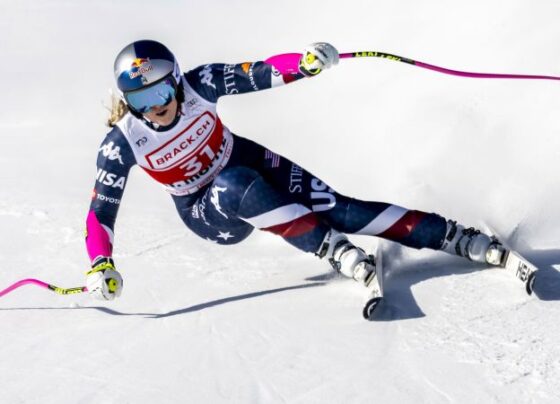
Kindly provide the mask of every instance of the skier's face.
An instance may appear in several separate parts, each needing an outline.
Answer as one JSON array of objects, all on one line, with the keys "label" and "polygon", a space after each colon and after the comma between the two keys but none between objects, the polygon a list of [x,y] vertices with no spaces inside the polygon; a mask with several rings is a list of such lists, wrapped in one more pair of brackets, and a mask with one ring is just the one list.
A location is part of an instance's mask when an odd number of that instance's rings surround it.
[{"label": "skier's face", "polygon": [[177,115],[177,111],[178,103],[174,97],[173,100],[167,105],[156,106],[152,107],[150,111],[143,114],[148,120],[161,126],[167,126],[171,124]]}]

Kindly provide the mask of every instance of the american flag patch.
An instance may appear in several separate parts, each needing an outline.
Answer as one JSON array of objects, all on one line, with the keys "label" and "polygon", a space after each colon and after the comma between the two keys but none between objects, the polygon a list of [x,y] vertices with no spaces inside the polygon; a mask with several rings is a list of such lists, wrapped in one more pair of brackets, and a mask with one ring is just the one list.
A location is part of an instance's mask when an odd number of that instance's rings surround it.
[{"label": "american flag patch", "polygon": [[265,167],[268,168],[275,168],[279,167],[280,163],[280,156],[268,150],[265,150]]}]

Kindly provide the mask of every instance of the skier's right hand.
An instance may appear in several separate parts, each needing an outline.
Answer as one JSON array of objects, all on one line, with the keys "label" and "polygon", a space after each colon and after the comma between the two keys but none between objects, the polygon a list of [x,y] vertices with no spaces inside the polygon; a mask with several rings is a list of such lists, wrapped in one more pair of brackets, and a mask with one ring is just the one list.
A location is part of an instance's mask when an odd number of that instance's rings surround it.
[{"label": "skier's right hand", "polygon": [[123,286],[123,280],[119,272],[115,268],[113,260],[109,257],[98,257],[92,265],[92,269],[86,273],[87,276],[86,283],[89,294],[99,300],[112,300],[116,297],[120,297]]},{"label": "skier's right hand", "polygon": [[299,68],[302,73],[307,76],[313,76],[318,74],[322,71],[331,67],[339,63],[339,54],[336,48],[331,44],[324,42],[317,42],[319,43],[314,43],[306,47],[299,64]]}]

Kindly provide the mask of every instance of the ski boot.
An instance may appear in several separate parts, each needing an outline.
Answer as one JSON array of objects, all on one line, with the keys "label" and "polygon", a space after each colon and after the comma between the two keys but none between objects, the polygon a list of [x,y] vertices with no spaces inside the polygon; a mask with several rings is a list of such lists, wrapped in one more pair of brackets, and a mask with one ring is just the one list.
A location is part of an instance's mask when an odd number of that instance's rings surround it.
[{"label": "ski boot", "polygon": [[363,249],[355,246],[348,240],[347,236],[332,229],[326,236],[317,255],[321,257],[326,257],[329,262],[334,269],[346,277],[351,278],[367,287],[371,285],[372,281],[376,276],[375,259],[373,255],[367,255]]},{"label": "ski boot", "polygon": [[508,246],[503,244],[494,237],[487,236],[479,231],[472,228],[467,229],[453,221],[448,221],[446,237],[441,249],[449,253],[465,257],[473,261],[498,266],[505,269],[512,274],[518,279],[524,283],[526,292],[531,295],[533,291],[535,279],[538,269],[537,267],[519,253]]},{"label": "ski boot", "polygon": [[466,258],[472,261],[497,266],[504,266],[507,250],[495,237],[491,237],[473,228],[467,228],[448,219],[446,235],[441,250],[451,254],[455,254]]},{"label": "ski boot", "polygon": [[372,319],[373,312],[383,298],[382,267],[380,249],[377,250],[376,256],[367,254],[360,248],[353,245],[344,234],[331,230],[326,236],[321,246],[317,255],[321,257],[326,257],[333,268],[346,277],[353,279],[367,288],[368,294],[362,311],[363,317],[367,320]]}]

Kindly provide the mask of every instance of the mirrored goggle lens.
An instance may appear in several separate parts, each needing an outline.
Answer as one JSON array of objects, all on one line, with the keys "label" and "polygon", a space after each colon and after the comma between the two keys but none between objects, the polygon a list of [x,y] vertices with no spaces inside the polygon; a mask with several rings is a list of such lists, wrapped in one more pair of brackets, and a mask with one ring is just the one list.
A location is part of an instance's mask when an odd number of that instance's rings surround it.
[{"label": "mirrored goggle lens", "polygon": [[125,93],[125,98],[129,106],[140,113],[146,113],[156,106],[164,106],[169,104],[175,96],[176,92],[176,88],[172,79],[166,79],[150,87],[133,92]]}]

